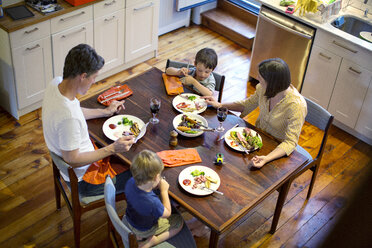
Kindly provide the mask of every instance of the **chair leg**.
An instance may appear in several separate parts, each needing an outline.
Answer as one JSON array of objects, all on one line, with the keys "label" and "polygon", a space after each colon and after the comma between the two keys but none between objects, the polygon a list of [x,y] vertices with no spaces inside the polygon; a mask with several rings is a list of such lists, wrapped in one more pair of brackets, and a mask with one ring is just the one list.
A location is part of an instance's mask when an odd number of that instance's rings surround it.
[{"label": "chair leg", "polygon": [[290,186],[292,182],[293,181],[289,180],[287,182],[282,185],[280,189],[278,198],[274,214],[273,219],[272,225],[270,230],[269,233],[274,234],[276,230],[281,212],[284,204],[287,197]]},{"label": "chair leg", "polygon": [[75,244],[75,248],[80,248],[80,233],[81,215],[80,211],[76,210],[73,210],[74,215],[73,216],[73,224],[74,234]]},{"label": "chair leg", "polygon": [[315,183],[316,178],[318,173],[319,167],[319,165],[316,165],[314,170],[313,173],[309,187],[309,188],[306,199],[309,200],[313,189],[313,187]]}]

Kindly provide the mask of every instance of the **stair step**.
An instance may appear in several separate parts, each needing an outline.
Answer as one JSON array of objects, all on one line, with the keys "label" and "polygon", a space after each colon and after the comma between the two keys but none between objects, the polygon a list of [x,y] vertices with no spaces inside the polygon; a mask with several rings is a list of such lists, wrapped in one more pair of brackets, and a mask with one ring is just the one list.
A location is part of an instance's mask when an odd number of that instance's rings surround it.
[{"label": "stair step", "polygon": [[202,13],[202,24],[207,27],[216,32],[230,39],[244,47],[248,49],[252,48],[254,37],[255,37],[256,23],[251,24],[241,19],[236,17],[228,12],[222,10],[217,8]]}]

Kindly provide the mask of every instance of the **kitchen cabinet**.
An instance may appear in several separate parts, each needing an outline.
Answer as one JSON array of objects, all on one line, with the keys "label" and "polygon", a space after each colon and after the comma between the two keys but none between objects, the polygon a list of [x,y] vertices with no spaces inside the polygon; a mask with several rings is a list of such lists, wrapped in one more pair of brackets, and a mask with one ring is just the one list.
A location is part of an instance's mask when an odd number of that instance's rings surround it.
[{"label": "kitchen cabinet", "polygon": [[158,38],[159,6],[159,0],[143,1],[133,1],[127,1],[125,17],[125,25],[126,29],[125,36],[125,63],[129,62],[147,53],[157,49],[158,42]]},{"label": "kitchen cabinet", "polygon": [[368,138],[372,140],[372,79],[369,84],[369,87],[365,98],[363,104],[362,108],[360,112],[358,120],[356,125],[355,130]]},{"label": "kitchen cabinet", "polygon": [[[303,95],[313,100],[329,111],[335,118],[334,124],[371,144],[372,140],[368,130],[371,126],[372,117],[370,113],[370,98],[367,93],[372,77],[372,66],[371,62],[372,52],[369,51],[332,34],[318,29],[315,38],[302,91]],[[368,118],[363,116],[369,114]]]},{"label": "kitchen cabinet", "polygon": [[124,18],[125,14],[124,5],[124,0],[119,1],[109,0],[108,1],[104,1],[94,5],[94,46],[97,53],[103,57],[105,61],[105,65],[100,71],[100,73],[103,73],[124,64]]}]

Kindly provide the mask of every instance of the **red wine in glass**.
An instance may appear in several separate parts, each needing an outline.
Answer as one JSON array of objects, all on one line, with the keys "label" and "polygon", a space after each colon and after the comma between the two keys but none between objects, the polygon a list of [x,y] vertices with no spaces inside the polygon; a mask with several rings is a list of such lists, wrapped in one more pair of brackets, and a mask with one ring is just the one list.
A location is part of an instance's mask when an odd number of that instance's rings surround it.
[{"label": "red wine in glass", "polygon": [[228,109],[224,107],[222,107],[217,109],[217,118],[220,123],[219,127],[215,131],[222,132],[225,130],[223,126],[222,127],[222,123],[226,118],[228,113]]},{"label": "red wine in glass", "polygon": [[160,99],[159,99],[155,97],[154,97],[150,99],[150,109],[152,113],[153,117],[150,120],[150,121],[152,124],[156,124],[159,123],[159,119],[156,118],[156,114],[158,113],[160,109],[161,103]]}]

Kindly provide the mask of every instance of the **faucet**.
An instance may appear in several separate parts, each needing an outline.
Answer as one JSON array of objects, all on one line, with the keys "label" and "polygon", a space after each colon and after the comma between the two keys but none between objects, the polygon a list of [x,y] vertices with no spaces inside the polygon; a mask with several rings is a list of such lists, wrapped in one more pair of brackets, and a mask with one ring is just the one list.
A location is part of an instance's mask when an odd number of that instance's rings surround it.
[{"label": "faucet", "polygon": [[[368,13],[369,9],[367,7],[364,12],[364,17],[368,17]],[[367,4],[368,0],[364,0],[364,4]]]}]

